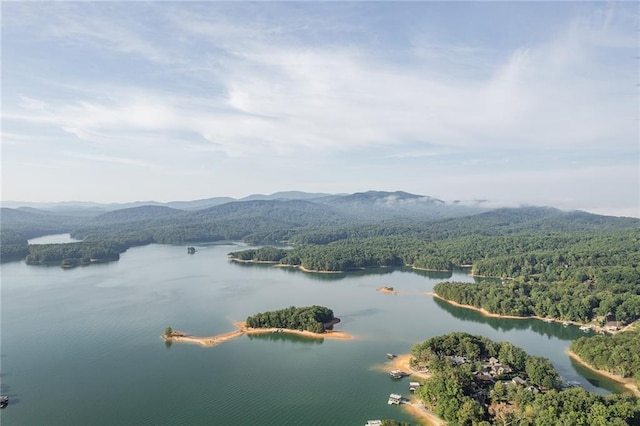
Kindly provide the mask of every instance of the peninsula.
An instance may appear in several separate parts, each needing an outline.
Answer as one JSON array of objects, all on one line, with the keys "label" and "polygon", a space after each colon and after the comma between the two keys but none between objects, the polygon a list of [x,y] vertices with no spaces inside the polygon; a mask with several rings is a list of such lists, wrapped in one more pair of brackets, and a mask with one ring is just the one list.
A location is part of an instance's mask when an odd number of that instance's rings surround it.
[{"label": "peninsula", "polygon": [[[425,412],[447,422],[458,424],[476,424],[480,423],[503,424],[514,422],[526,416],[535,424],[634,424],[640,414],[640,406],[633,396],[624,394],[603,396],[585,390],[566,386],[548,359],[530,355],[508,342],[495,342],[483,337],[460,332],[455,332],[446,335],[434,337],[414,346],[410,355],[400,355],[392,367],[409,369],[411,376],[420,379],[413,387],[415,400],[404,406],[422,409],[411,413],[425,419]],[[416,373],[427,370],[428,374],[421,376]],[[591,409],[597,405],[601,410]]]}]

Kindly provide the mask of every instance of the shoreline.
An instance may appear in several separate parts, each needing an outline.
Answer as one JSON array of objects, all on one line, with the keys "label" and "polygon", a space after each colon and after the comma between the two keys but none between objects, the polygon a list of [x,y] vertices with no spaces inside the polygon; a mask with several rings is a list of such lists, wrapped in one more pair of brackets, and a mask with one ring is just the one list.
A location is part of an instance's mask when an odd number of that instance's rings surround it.
[{"label": "shoreline", "polygon": [[228,257],[229,260],[240,263],[249,263],[268,264],[278,264],[278,262],[276,261],[266,261],[238,259],[239,258]]},{"label": "shoreline", "polygon": [[624,385],[625,389],[626,389],[636,397],[640,397],[640,389],[633,379],[629,378],[624,378],[620,376],[605,370],[598,369],[585,361],[578,355],[574,352],[569,349],[567,349],[566,353],[570,358],[586,368],[600,375]]},{"label": "shoreline", "polygon": [[[392,266],[386,265],[367,267],[351,268],[346,270],[330,271],[308,269],[301,265],[284,264],[277,261],[263,261],[247,259],[240,259],[232,257],[228,257],[229,260],[241,263],[271,264],[277,267],[300,269],[301,271],[311,273],[330,274],[334,273],[339,274],[362,270],[395,267],[402,267],[399,265]],[[425,268],[419,267],[412,265],[405,265],[403,266],[416,270],[431,272],[452,272],[452,270]],[[466,269],[469,267],[460,264],[459,268]]]},{"label": "shoreline", "polygon": [[[433,292],[427,292],[424,294],[432,296],[450,304],[454,306],[468,309],[476,311],[480,313],[484,316],[489,317],[508,319],[535,319],[544,320],[545,318],[538,317],[534,316],[525,316],[527,317],[519,316],[498,314],[492,313],[482,308],[474,307],[476,306],[462,304],[445,298]],[[553,320],[557,322],[561,321]]]},{"label": "shoreline", "polygon": [[432,296],[450,304],[454,306],[477,311],[486,317],[506,319],[516,319],[520,320],[529,319],[536,319],[545,322],[566,323],[577,326],[589,326],[594,332],[603,332],[609,334],[615,334],[623,331],[632,325],[631,324],[624,328],[615,331],[609,330],[603,327],[588,323],[582,323],[574,321],[569,321],[553,318],[547,318],[533,315],[527,316],[522,316],[508,315],[492,313],[483,308],[479,308],[471,305],[462,304],[445,298],[433,292],[427,292],[423,294]]},{"label": "shoreline", "polygon": [[[402,407],[406,410],[415,418],[419,420],[421,424],[425,424],[429,426],[444,426],[445,422],[434,413],[426,408],[424,405],[415,395],[411,394],[409,398],[410,403],[402,404]],[[410,354],[400,354],[390,361],[390,365],[386,363],[381,366],[376,366],[376,369],[383,371],[394,370],[400,370],[406,372],[413,381],[418,381],[414,379],[418,379],[421,383],[432,376],[427,372],[416,372],[411,369],[410,362],[413,356]]]},{"label": "shoreline", "polygon": [[279,328],[255,328],[247,327],[245,322],[236,322],[235,324],[238,329],[233,331],[212,336],[206,336],[202,337],[189,335],[181,332],[175,332],[179,335],[168,336],[163,334],[162,337],[166,342],[180,342],[193,343],[208,347],[215,346],[226,341],[231,340],[244,335],[253,335],[273,333],[283,333],[301,336],[306,338],[321,339],[328,338],[332,339],[349,340],[355,338],[351,335],[342,331],[329,330],[323,333],[316,333],[304,330],[299,330]]}]

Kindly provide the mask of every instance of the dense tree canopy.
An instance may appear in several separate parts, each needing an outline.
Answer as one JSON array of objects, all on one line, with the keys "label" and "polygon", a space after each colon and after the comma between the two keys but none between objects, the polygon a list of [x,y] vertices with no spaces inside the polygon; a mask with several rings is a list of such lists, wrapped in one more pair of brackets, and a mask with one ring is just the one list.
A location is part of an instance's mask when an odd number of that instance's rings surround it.
[{"label": "dense tree canopy", "polygon": [[317,333],[322,333],[334,323],[335,319],[332,309],[320,306],[314,305],[312,306],[296,308],[295,306],[280,310],[261,313],[248,317],[246,321],[247,326],[255,328],[280,328],[305,330]]},{"label": "dense tree canopy", "polygon": [[587,363],[598,369],[607,371],[625,378],[630,377],[634,379],[636,383],[640,383],[640,331],[626,331],[612,336],[606,335],[598,335],[587,337],[582,337],[572,342],[570,349]]},{"label": "dense tree canopy", "polygon": [[[528,355],[521,349],[507,342],[494,342],[486,338],[465,333],[452,333],[432,338],[413,347],[412,352],[414,364],[428,365],[431,375],[416,392],[420,399],[450,425],[555,425],[623,425],[640,424],[640,401],[628,395],[617,395],[603,396],[588,392],[581,388],[562,389],[559,375],[547,359]],[[497,376],[492,380],[478,380],[478,374],[485,375],[488,368],[487,361],[492,356],[502,365],[506,364],[513,368],[511,372]],[[465,357],[464,362],[453,362],[453,357]],[[510,381],[510,377],[517,377],[522,382]]]}]

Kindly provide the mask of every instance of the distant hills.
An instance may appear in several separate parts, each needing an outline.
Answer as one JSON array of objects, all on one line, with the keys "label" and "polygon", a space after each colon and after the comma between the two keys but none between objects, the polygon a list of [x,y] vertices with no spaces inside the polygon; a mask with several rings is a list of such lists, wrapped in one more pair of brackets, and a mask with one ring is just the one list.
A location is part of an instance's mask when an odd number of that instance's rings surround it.
[{"label": "distant hills", "polygon": [[[97,215],[104,212],[144,206],[162,206],[182,210],[198,210],[233,202],[251,201],[292,200],[306,200],[345,209],[356,208],[373,208],[387,211],[395,209],[409,210],[429,206],[432,212],[437,211],[436,207],[456,207],[461,210],[478,208],[485,212],[488,208],[483,207],[486,201],[463,201],[457,200],[448,202],[428,196],[413,194],[401,191],[390,192],[382,191],[371,191],[346,194],[310,193],[299,191],[284,191],[268,195],[260,194],[255,194],[239,199],[228,197],[217,197],[188,201],[173,201],[164,203],[155,201],[138,201],[126,203],[103,203],[72,201],[58,202],[37,202],[3,201],[1,207],[16,209],[33,209],[65,215]],[[466,210],[466,214],[473,210]]]},{"label": "distant hills", "polygon": [[619,229],[640,224],[639,219],[610,217],[581,212],[566,212],[550,207],[493,208],[491,203],[483,201],[461,201],[447,202],[433,197],[402,192],[369,191],[351,194],[332,194],[291,191],[265,195],[258,194],[236,200],[225,196],[200,200],[160,203],[152,201],[120,204],[76,203],[24,203],[16,208],[2,207],[0,214],[0,244],[26,244],[27,239],[54,233],[70,233],[77,238],[99,240],[118,238],[129,246],[148,242],[175,243],[195,241],[242,240],[257,242],[289,240],[294,236],[305,235],[304,240],[327,242],[339,238],[362,237],[368,235],[415,233],[442,237],[475,233],[494,235],[535,230],[568,231]]},{"label": "distant hills", "polygon": [[333,195],[324,193],[309,193],[298,191],[288,191],[286,192],[279,192],[269,195],[259,194],[255,194],[242,198],[238,199],[230,197],[216,197],[187,201],[173,201],[164,203],[155,201],[138,201],[126,203],[102,203],[75,201],[55,202],[40,202],[2,201],[2,207],[9,208],[33,208],[43,210],[63,212],[67,213],[80,210],[82,211],[103,212],[145,206],[162,206],[184,210],[193,210],[202,209],[236,201],[271,200],[304,200],[323,197]]}]

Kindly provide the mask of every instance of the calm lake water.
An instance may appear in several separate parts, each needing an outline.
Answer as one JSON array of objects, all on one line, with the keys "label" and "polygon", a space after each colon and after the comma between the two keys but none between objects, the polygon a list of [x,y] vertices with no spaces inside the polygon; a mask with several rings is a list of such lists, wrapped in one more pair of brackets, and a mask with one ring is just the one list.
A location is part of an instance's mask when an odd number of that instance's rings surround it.
[{"label": "calm lake water", "polygon": [[[498,341],[507,340],[534,354],[550,358],[564,379],[578,381],[587,389],[601,393],[620,392],[621,388],[578,367],[564,354],[571,340],[583,335],[577,328],[531,320],[506,320],[483,317],[476,312],[454,307],[423,294],[441,280],[472,281],[463,271],[451,275],[399,268],[342,274],[310,274],[291,269],[233,263],[225,255],[242,247],[235,245],[196,246],[197,254],[187,255],[186,246],[152,245],[128,250],[119,261],[66,270],[58,267],[28,266],[21,261],[1,264],[2,327],[1,364],[2,394],[10,397],[10,405],[0,412],[2,425],[158,425],[163,424],[268,425],[362,425],[369,419],[388,418],[416,422],[405,410],[386,404],[389,393],[408,394],[408,380],[394,381],[374,367],[385,364],[387,352],[408,353],[413,344],[434,336],[458,330],[481,335]],[[210,335],[234,330],[233,322],[262,311],[316,304],[330,307],[342,321],[337,328],[355,335],[356,340],[311,340],[285,335],[244,336],[211,348],[187,344],[166,345],[160,336],[167,325],[198,335]],[[392,286],[405,294],[391,295],[375,292],[380,286]]]}]

